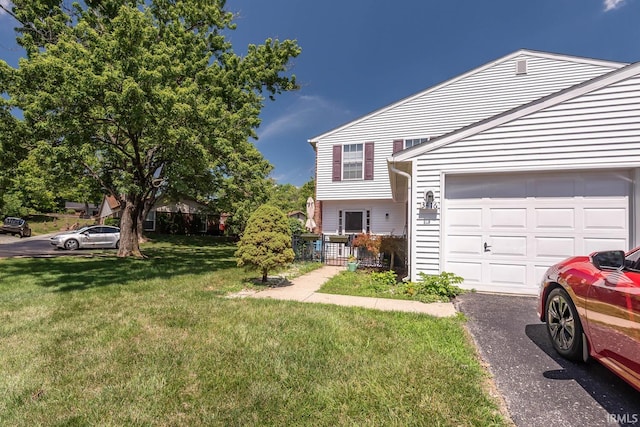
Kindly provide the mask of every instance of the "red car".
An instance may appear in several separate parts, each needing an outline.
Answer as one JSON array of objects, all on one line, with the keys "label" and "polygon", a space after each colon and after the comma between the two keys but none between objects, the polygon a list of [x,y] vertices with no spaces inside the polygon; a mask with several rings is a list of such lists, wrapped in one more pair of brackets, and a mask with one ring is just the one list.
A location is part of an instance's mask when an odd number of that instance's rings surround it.
[{"label": "red car", "polygon": [[566,359],[586,361],[589,356],[597,360],[640,392],[640,246],[626,254],[622,251],[596,252],[588,256],[580,256],[567,259],[549,268],[545,274],[539,290],[538,315],[541,321],[546,322],[548,335],[556,351]]}]

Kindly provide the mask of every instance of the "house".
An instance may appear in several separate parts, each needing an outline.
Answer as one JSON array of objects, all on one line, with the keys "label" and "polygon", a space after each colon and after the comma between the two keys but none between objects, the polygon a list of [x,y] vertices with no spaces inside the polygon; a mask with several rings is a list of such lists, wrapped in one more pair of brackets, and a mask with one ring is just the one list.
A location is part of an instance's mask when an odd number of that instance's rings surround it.
[{"label": "house", "polygon": [[318,222],[326,234],[364,232],[407,235],[409,242],[409,278],[416,278],[419,272],[434,274],[444,271],[455,272],[465,279],[464,287],[497,292],[535,294],[545,268],[566,257],[604,249],[627,249],[640,243],[640,232],[636,224],[640,206],[640,64],[627,64],[526,50],[520,50],[309,140],[316,151],[316,197],[320,205]]},{"label": "house", "polygon": [[65,201],[65,211],[73,211],[77,214],[84,218],[87,218],[98,215],[98,206],[94,204],[86,202],[84,203]]},{"label": "house", "polygon": [[294,218],[296,219],[303,224],[305,223],[306,219],[306,214],[303,212],[299,210],[295,210],[288,213],[287,212],[287,217],[290,218]]},{"label": "house", "polygon": [[[191,199],[183,198],[176,202],[173,202],[160,198],[147,215],[143,227],[146,232],[153,232],[175,234],[202,234],[219,235],[224,234],[225,223],[229,216],[228,214],[217,215],[208,213],[207,207]],[[97,216],[100,224],[104,224],[106,218],[114,218],[119,219],[121,215],[121,207],[116,197],[105,195],[99,208]]]}]

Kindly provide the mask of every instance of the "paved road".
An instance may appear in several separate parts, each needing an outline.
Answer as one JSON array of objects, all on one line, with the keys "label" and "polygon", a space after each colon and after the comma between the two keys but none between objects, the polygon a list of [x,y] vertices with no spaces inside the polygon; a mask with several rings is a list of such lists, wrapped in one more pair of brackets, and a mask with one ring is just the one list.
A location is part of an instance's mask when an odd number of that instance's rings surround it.
[{"label": "paved road", "polygon": [[114,249],[83,249],[75,251],[69,251],[57,249],[49,243],[50,238],[53,234],[40,235],[27,238],[22,238],[0,234],[0,258],[15,257],[43,257],[79,255],[88,255],[97,253],[101,253],[115,251]]},{"label": "paved road", "polygon": [[0,258],[8,257],[25,256],[37,257],[42,256],[53,256],[60,253],[48,242],[52,234],[49,234],[22,238],[1,234],[0,235]]},{"label": "paved road", "polygon": [[640,394],[594,360],[584,364],[566,361],[557,355],[549,342],[544,324],[537,319],[536,312],[537,298],[471,293],[459,296],[457,306],[469,319],[469,328],[480,350],[481,357],[488,363],[499,390],[504,397],[513,420],[517,426],[528,427],[561,425],[566,426],[640,426]]}]

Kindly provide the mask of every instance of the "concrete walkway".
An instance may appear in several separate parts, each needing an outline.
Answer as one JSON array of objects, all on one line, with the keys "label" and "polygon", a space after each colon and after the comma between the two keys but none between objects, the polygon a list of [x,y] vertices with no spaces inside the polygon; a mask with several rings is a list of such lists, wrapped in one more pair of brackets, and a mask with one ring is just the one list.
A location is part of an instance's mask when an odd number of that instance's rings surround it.
[{"label": "concrete walkway", "polygon": [[421,313],[439,317],[447,317],[456,315],[456,311],[452,303],[423,303],[416,301],[400,300],[327,294],[317,292],[324,283],[346,268],[342,266],[325,266],[291,280],[290,285],[270,288],[249,296],[256,298],[270,298],[282,300],[291,300],[303,302],[333,304],[345,306],[355,306],[387,311],[396,311]]}]

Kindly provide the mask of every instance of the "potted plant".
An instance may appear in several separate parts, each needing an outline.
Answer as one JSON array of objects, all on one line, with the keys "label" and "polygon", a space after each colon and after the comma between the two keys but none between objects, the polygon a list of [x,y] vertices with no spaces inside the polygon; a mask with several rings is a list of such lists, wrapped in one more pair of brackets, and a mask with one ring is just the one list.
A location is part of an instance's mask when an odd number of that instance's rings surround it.
[{"label": "potted plant", "polygon": [[349,255],[347,263],[348,271],[353,272],[355,272],[357,268],[358,264],[357,259],[354,255]]}]

